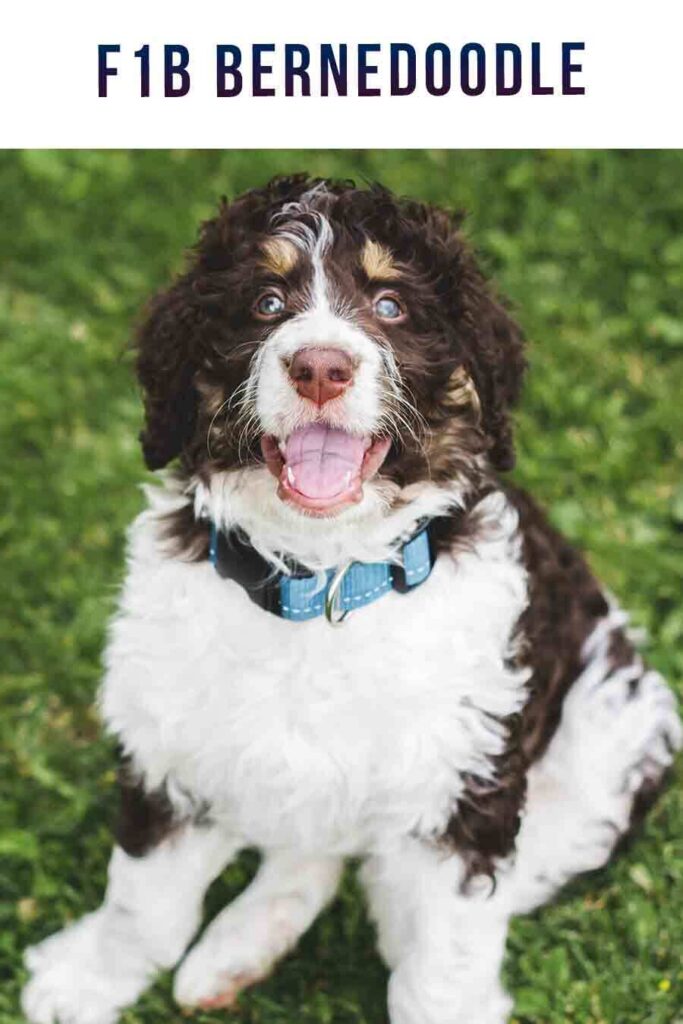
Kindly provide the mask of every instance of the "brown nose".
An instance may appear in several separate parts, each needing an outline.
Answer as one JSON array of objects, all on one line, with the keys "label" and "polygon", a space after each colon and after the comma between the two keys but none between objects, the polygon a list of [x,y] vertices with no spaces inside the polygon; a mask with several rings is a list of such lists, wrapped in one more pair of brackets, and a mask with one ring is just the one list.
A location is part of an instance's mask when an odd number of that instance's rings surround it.
[{"label": "brown nose", "polygon": [[289,375],[299,394],[321,405],[342,394],[352,381],[353,377],[354,365],[350,356],[339,348],[304,348],[296,352],[289,367]]}]

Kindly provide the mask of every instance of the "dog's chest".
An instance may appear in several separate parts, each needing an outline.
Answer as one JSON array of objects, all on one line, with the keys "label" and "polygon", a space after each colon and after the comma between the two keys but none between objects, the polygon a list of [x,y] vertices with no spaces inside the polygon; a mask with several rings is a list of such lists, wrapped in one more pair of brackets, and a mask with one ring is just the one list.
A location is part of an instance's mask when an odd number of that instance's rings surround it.
[{"label": "dog's chest", "polygon": [[514,562],[492,562],[485,581],[478,580],[482,566],[442,559],[427,582],[408,595],[391,594],[349,616],[344,625],[333,629],[323,618],[302,624],[286,622],[256,608],[235,583],[219,580],[208,566],[161,566],[147,581],[131,579],[124,596],[123,613],[113,627],[103,698],[105,716],[155,785],[165,777],[210,805],[212,813],[254,845],[291,844],[352,852],[370,847],[388,834],[430,833],[443,828],[461,789],[463,772],[486,773],[502,742],[496,718],[515,711],[523,699],[523,681],[504,667],[504,655],[523,602],[523,580]]}]

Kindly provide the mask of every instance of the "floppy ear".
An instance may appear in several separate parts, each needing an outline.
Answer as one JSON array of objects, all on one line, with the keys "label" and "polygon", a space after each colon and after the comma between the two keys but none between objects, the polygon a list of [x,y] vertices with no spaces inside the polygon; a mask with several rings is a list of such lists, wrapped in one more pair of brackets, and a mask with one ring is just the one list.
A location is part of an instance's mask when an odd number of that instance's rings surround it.
[{"label": "floppy ear", "polygon": [[472,340],[468,362],[470,372],[481,404],[481,425],[490,442],[489,458],[494,468],[503,471],[511,469],[515,462],[515,456],[511,410],[519,399],[526,365],[524,354],[524,338],[520,328],[505,308],[484,285],[477,295],[473,321],[471,325]]},{"label": "floppy ear", "polygon": [[137,332],[135,343],[137,352],[136,367],[144,398],[145,424],[140,436],[145,463],[152,470],[161,468],[180,454],[192,437],[197,409],[197,395],[194,384],[196,368],[197,335],[201,314],[189,277],[185,275],[170,288],[156,295],[149,305],[146,316]]},{"label": "floppy ear", "polygon": [[479,425],[487,440],[488,457],[494,469],[503,471],[513,468],[515,459],[511,410],[519,398],[526,366],[524,351],[525,340],[522,331],[480,271],[473,252],[459,230],[462,215],[449,216],[440,211],[439,227],[444,241],[443,250],[448,261],[448,269],[442,279],[442,288],[446,293],[455,332],[456,347],[464,360],[464,367],[476,390],[480,410]]},{"label": "floppy ear", "polygon": [[485,278],[479,267],[473,251],[460,230],[465,215],[462,211],[452,212],[419,204],[409,208],[424,225],[428,249],[423,258],[428,265],[431,259],[437,280],[437,286],[452,333],[453,343],[452,355],[476,389],[475,405],[480,429],[486,440],[488,458],[495,469],[503,471],[512,468],[515,460],[511,411],[520,394],[526,365],[523,333]]}]

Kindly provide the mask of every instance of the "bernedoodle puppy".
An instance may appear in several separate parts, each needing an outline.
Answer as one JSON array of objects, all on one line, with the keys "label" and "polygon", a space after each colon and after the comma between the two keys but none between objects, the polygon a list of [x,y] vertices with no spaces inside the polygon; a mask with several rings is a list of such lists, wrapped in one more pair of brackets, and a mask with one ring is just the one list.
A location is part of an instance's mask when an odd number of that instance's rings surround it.
[{"label": "bernedoodle puppy", "polygon": [[121,814],[105,900],[99,909],[28,951],[23,1007],[33,1024],[109,1024],[148,987],[158,970],[176,965],[198,930],[205,889],[241,849],[258,847],[262,865],[248,889],[216,918],[180,964],[175,980],[175,997],[184,1007],[231,1007],[241,990],[267,975],[334,896],[345,857],[357,857],[382,956],[391,970],[388,999],[391,1024],[504,1024],[512,1004],[498,982],[509,918],[545,903],[570,877],[604,865],[635,818],[654,797],[682,739],[675,701],[664,681],[645,666],[625,632],[626,616],[595,580],[584,560],[552,527],[530,497],[499,477],[514,461],[511,415],[525,369],[521,331],[483,278],[452,214],[372,188],[300,176],[278,179],[223,206],[204,226],[185,273],[153,300],[137,335],[137,369],[145,400],[144,455],[149,468],[177,467],[148,490],[148,506],[130,529],[127,576],[109,638],[100,707],[107,727],[122,744]]}]

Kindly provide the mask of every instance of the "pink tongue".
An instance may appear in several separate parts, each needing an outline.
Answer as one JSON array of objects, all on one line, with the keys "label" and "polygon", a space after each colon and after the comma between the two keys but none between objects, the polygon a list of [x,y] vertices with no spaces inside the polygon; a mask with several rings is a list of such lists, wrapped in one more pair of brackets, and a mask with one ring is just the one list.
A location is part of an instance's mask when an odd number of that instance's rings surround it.
[{"label": "pink tongue", "polygon": [[347,491],[359,476],[367,444],[363,438],[320,424],[311,424],[292,433],[286,442],[285,449],[286,470],[290,485],[304,495],[313,498],[329,498]]}]

